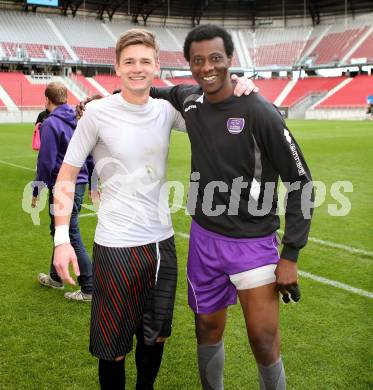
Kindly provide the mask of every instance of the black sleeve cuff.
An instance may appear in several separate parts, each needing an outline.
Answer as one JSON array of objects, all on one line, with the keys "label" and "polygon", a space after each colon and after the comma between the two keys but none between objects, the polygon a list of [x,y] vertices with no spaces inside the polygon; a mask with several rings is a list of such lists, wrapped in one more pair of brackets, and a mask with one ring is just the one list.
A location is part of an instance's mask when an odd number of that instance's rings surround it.
[{"label": "black sleeve cuff", "polygon": [[281,254],[281,258],[295,262],[297,262],[299,254],[299,249],[293,248],[289,246],[285,245],[284,244]]}]

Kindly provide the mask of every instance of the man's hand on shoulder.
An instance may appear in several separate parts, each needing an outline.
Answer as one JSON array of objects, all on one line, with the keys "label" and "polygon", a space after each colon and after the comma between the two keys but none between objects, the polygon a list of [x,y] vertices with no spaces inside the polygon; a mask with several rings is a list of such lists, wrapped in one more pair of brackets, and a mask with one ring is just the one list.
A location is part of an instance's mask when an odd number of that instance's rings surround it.
[{"label": "man's hand on shoulder", "polygon": [[97,94],[91,97],[87,96],[85,100],[79,102],[79,103],[76,107],[76,116],[77,120],[81,119],[81,118],[83,115],[85,110],[85,106],[90,102],[93,100],[104,98],[102,97],[104,96]]},{"label": "man's hand on shoulder", "polygon": [[234,90],[234,95],[238,97],[242,96],[243,95],[248,95],[252,92],[256,92],[255,93],[259,92],[259,89],[254,83],[251,79],[245,76],[240,77],[235,74],[231,74],[231,80],[235,83],[236,83]]},{"label": "man's hand on shoulder", "polygon": [[285,303],[289,303],[291,298],[295,302],[300,300],[301,295],[300,290],[298,284],[298,271],[296,262],[281,258],[279,261],[275,271],[277,287],[277,290],[282,294],[282,298]]},{"label": "man's hand on shoulder", "polygon": [[80,274],[79,268],[76,255],[74,249],[70,243],[65,243],[56,246],[54,253],[54,259],[53,263],[56,269],[58,274],[63,281],[72,285],[76,285],[74,279],[70,276],[69,269],[69,265],[72,264],[73,270],[78,277]]}]

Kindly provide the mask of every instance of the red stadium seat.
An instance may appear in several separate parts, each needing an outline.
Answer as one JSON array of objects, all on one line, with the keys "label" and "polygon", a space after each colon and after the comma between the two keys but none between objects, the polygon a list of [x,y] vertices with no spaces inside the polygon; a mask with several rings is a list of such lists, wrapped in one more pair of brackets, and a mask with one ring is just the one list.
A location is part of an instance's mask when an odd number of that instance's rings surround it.
[{"label": "red stadium seat", "polygon": [[312,53],[312,57],[314,58],[314,63],[319,64],[338,63],[353,45],[366,31],[367,27],[359,29],[352,29],[339,33],[332,33],[325,36],[316,47]]},{"label": "red stadium seat", "polygon": [[258,67],[273,66],[289,66],[293,65],[297,61],[304,46],[305,42],[303,41],[293,41],[284,43],[269,45],[265,45],[258,47],[255,49],[249,47],[249,52],[254,64]]},{"label": "red stadium seat", "polygon": [[81,60],[88,63],[103,64],[109,64],[114,65],[115,61],[115,47],[101,48],[97,48],[77,47],[73,47],[75,52]]},{"label": "red stadium seat", "polygon": [[286,79],[257,79],[259,80],[254,80],[254,83],[258,86],[260,90],[259,93],[266,97],[269,101],[274,102],[283,90],[290,80]]},{"label": "red stadium seat", "polygon": [[371,61],[373,60],[373,31],[364,41],[352,54],[349,59],[356,58],[366,58]]},{"label": "red stadium seat", "polygon": [[[97,75],[93,77],[93,78],[110,93],[111,93],[115,90],[120,89],[123,87],[122,86],[120,78],[115,75]],[[155,80],[154,78],[153,86],[158,87],[164,87],[169,85],[162,80],[157,78]]]},{"label": "red stadium seat", "polygon": [[363,75],[354,77],[351,82],[347,84],[342,88],[314,108],[361,108],[366,106],[366,100],[367,96],[373,94],[373,76]]},{"label": "red stadium seat", "polygon": [[83,88],[83,89],[87,91],[88,96],[92,96],[96,94],[102,95],[102,92],[101,92],[97,89],[82,75],[74,75],[74,77],[78,83],[80,83]]},{"label": "red stadium seat", "polygon": [[313,93],[326,93],[343,81],[346,78],[342,77],[332,77],[328,78],[324,77],[311,77],[307,78],[298,80],[293,88],[284,100],[281,105],[286,107],[290,107],[296,104],[307,96]]},{"label": "red stadium seat", "polygon": [[[19,72],[0,72],[0,84],[5,90],[16,105],[21,108],[25,108],[29,109],[34,108],[44,108],[45,104],[45,100],[44,93],[47,81],[43,84],[31,84],[25,75]],[[68,103],[75,105],[78,103],[78,99],[68,91]]]}]

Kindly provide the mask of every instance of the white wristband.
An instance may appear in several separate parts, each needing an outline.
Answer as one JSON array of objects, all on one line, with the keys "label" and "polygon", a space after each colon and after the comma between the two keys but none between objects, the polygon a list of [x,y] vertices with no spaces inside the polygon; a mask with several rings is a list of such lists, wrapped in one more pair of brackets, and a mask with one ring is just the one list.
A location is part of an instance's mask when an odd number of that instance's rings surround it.
[{"label": "white wristband", "polygon": [[69,243],[70,243],[69,230],[69,226],[67,225],[60,225],[55,227],[54,242],[55,247],[62,244]]}]

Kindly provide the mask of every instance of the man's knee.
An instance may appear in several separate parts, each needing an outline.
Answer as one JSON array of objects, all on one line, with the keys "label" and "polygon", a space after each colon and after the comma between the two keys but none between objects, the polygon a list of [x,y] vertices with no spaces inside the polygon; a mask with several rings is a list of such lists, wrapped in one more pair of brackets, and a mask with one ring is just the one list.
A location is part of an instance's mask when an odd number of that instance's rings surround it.
[{"label": "man's knee", "polygon": [[250,342],[252,349],[257,361],[262,364],[267,365],[272,363],[277,360],[278,360],[280,352],[279,349],[279,333],[277,328],[275,329],[258,329],[251,331],[249,336]]},{"label": "man's knee", "polygon": [[208,316],[198,315],[196,318],[196,333],[198,344],[205,344],[210,345],[215,344],[221,341],[223,335],[224,329],[224,324],[223,324],[215,319]]}]

